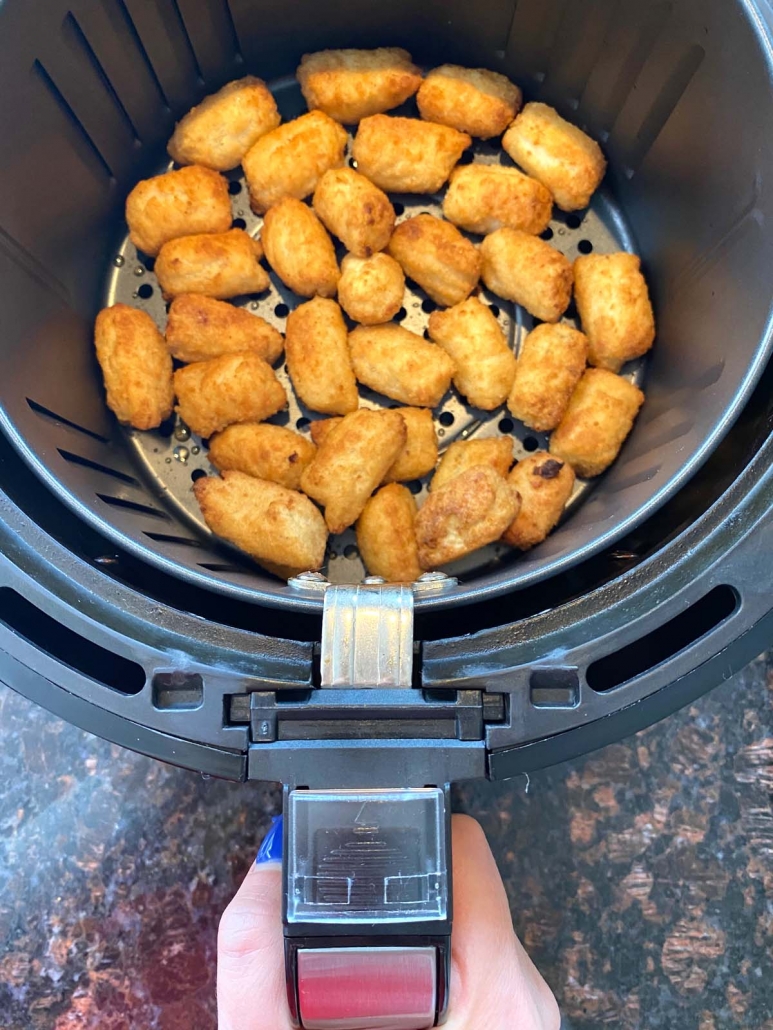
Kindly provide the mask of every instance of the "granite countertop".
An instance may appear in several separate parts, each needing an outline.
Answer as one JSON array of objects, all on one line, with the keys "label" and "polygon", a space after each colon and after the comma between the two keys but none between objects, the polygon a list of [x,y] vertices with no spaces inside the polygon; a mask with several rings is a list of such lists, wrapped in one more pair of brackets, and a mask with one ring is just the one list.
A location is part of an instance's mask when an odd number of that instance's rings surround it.
[{"label": "granite countertop", "polygon": [[[503,872],[517,931],[554,990],[571,1030],[605,1027],[650,1030],[773,1030],[773,713],[773,660],[760,659],[735,679],[662,724],[593,755],[510,783],[466,785],[455,791],[455,807],[481,819]],[[247,869],[281,800],[277,788],[213,781],[129,753],[61,722],[0,686],[0,1026],[9,1030],[215,1030],[215,935],[220,914]]]}]

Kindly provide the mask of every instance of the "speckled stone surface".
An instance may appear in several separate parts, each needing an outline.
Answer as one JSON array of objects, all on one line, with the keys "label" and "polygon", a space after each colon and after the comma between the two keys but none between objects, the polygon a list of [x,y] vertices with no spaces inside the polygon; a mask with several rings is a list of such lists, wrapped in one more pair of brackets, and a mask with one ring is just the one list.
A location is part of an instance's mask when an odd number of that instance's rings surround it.
[{"label": "speckled stone surface", "polygon": [[[758,660],[737,678],[659,726],[596,754],[532,776],[505,784],[475,784],[456,790],[456,807],[481,819],[500,864],[519,934],[554,989],[571,1030],[614,1027],[624,1030],[773,1030],[773,661]],[[214,1030],[215,934],[218,918],[256,852],[280,799],[274,788],[214,781],[134,755],[61,723],[4,687],[0,692],[0,1027],[16,1030]]]}]

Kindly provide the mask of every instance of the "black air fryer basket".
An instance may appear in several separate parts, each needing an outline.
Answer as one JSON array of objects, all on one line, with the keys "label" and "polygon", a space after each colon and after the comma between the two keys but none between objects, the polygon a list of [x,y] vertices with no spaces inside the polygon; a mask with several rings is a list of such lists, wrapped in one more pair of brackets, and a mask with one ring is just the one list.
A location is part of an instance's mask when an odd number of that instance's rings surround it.
[{"label": "black air fryer basket", "polygon": [[[773,294],[773,11],[765,0],[484,0],[478,3],[318,0],[6,0],[0,8],[0,347],[0,677],[62,717],[126,746],[212,775],[314,788],[422,788],[476,775],[503,778],[577,755],[653,722],[732,674],[766,646],[773,621],[773,519],[771,313]],[[391,604],[408,684],[350,679],[327,690],[334,626],[320,645],[325,583],[285,585],[209,536],[191,494],[191,478],[208,468],[203,449],[172,423],[157,434],[132,434],[117,425],[106,409],[91,339],[94,315],[105,303],[124,299],[163,321],[164,306],[151,268],[126,240],[123,199],[138,179],[168,167],[164,148],[177,118],[223,83],[251,72],[270,82],[285,119],[304,110],[293,74],[302,53],[326,47],[404,45],[422,66],[451,62],[500,70],[602,142],[611,172],[589,211],[553,219],[554,241],[570,258],[589,249],[631,248],[641,254],[655,304],[659,338],[649,360],[631,374],[643,382],[648,399],[616,465],[592,489],[583,488],[570,518],[540,547],[522,557],[490,548],[479,562],[455,569],[459,581],[429,579],[409,598],[375,586],[342,593],[337,617],[349,618],[362,604]],[[435,414],[445,439],[511,433],[518,455],[544,442],[503,417],[484,424],[458,402]],[[332,583],[359,581],[363,571],[350,539],[330,558],[326,572]],[[245,299],[281,328],[296,299],[275,281],[269,298]],[[405,325],[421,333],[428,317],[427,297],[417,289],[406,302]],[[516,346],[529,321],[500,301],[495,312]],[[235,217],[257,232],[238,173],[231,174]],[[498,148],[481,144],[476,159],[498,160]],[[417,198],[397,198],[403,216],[416,212]],[[287,417],[302,428],[308,414],[295,405]]]}]

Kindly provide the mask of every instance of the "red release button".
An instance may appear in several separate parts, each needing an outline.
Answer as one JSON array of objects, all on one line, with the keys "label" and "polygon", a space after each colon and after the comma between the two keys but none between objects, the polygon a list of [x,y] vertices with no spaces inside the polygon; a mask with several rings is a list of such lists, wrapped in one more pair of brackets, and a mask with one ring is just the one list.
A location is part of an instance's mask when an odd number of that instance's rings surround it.
[{"label": "red release button", "polygon": [[436,1004],[436,949],[427,948],[372,948],[305,949],[298,952],[298,993],[301,1022],[305,1030],[423,1030],[434,1025]]}]

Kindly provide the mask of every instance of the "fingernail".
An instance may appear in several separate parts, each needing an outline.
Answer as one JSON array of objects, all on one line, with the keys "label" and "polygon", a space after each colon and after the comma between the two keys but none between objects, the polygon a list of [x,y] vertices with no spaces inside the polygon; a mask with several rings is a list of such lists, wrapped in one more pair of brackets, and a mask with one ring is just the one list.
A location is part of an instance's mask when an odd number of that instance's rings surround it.
[{"label": "fingernail", "polygon": [[264,839],[260,847],[255,864],[260,865],[267,863],[276,862],[281,863],[282,859],[283,841],[283,820],[281,815],[272,818],[272,825]]}]

